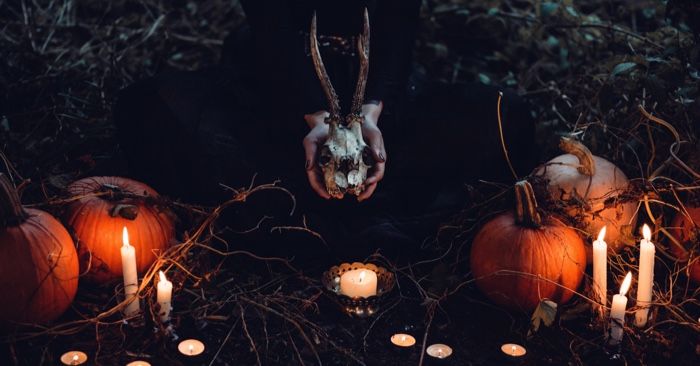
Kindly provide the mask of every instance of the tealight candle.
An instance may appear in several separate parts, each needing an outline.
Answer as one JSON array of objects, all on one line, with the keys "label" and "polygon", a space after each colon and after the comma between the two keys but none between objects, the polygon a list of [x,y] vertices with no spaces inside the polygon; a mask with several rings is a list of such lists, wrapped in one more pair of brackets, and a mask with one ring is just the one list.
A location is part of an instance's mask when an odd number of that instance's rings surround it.
[{"label": "tealight candle", "polygon": [[358,269],[345,272],[340,279],[340,293],[352,298],[362,297],[365,298],[377,295],[377,275],[374,271],[367,269]]},{"label": "tealight candle", "polygon": [[517,344],[512,343],[508,343],[502,345],[501,349],[503,353],[511,357],[516,358],[523,357],[527,353],[526,349],[522,346]]},{"label": "tealight candle", "polygon": [[607,302],[607,244],[604,239],[606,232],[606,228],[604,225],[599,233],[598,238],[593,243],[593,288],[594,292],[597,296],[598,300],[602,305],[598,308],[600,317],[604,319]]},{"label": "tealight candle", "polygon": [[126,366],[151,366],[151,364],[150,363],[145,361],[137,360],[138,361],[134,361],[127,364]]},{"label": "tealight candle", "polygon": [[410,335],[406,334],[398,333],[400,334],[394,334],[391,338],[391,343],[397,346],[402,347],[410,347],[414,345],[415,345],[416,341],[414,337]]},{"label": "tealight candle", "polygon": [[204,352],[205,348],[204,344],[200,341],[195,339],[186,339],[178,344],[178,349],[181,354],[188,356],[195,356],[199,355]]},{"label": "tealight candle", "polygon": [[652,297],[652,290],[654,278],[654,269],[655,247],[651,240],[651,231],[648,225],[643,225],[643,238],[640,243],[639,271],[637,295],[637,305],[640,309],[635,312],[635,326],[642,327],[646,325],[648,318],[649,307]]},{"label": "tealight candle", "polygon": [[625,313],[627,302],[627,297],[625,296],[631,284],[632,275],[629,271],[621,285],[619,294],[613,296],[613,298],[610,316],[610,344],[616,345],[622,341],[623,333],[623,329],[625,321]]},{"label": "tealight candle", "polygon": [[128,231],[125,225],[123,228],[123,245],[121,249],[122,268],[124,285],[125,299],[132,299],[127,305],[124,312],[128,316],[136,315],[140,310],[139,301],[137,297],[138,287],[138,277],[135,254],[135,248],[130,245]]},{"label": "tealight candle", "polygon": [[70,351],[63,354],[60,359],[61,363],[65,365],[80,365],[86,363],[88,358],[84,352],[78,351]]},{"label": "tealight candle", "polygon": [[159,271],[159,281],[157,285],[157,301],[160,306],[159,314],[161,322],[166,322],[170,320],[169,313],[170,315],[171,308],[172,290],[173,286],[172,282],[167,280],[163,271]]},{"label": "tealight candle", "polygon": [[435,358],[442,359],[449,357],[453,353],[452,348],[444,344],[433,344],[426,349],[426,353],[430,356]]}]

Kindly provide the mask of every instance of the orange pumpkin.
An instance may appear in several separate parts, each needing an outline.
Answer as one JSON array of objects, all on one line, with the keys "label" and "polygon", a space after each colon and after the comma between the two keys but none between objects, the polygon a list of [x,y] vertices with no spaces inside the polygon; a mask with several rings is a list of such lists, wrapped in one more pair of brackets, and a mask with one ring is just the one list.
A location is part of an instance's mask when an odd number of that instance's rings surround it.
[{"label": "orange pumpkin", "polygon": [[[587,147],[578,141],[565,137],[561,139],[560,148],[567,153],[552,159],[534,172],[534,176],[544,178],[551,201],[565,204],[568,216],[581,223],[580,229],[591,238],[595,238],[604,225],[606,228],[606,240],[609,250],[616,252],[624,245],[624,237],[630,235],[636,221],[636,201],[624,200],[622,196],[629,186],[629,180],[619,168],[604,158],[593,155]],[[588,263],[592,263],[592,239],[585,242]]]},{"label": "orange pumpkin", "polygon": [[127,227],[131,245],[135,247],[138,272],[142,273],[156,260],[157,254],[169,247],[174,238],[174,224],[170,211],[156,203],[159,196],[157,192],[147,185],[128,178],[116,177],[92,177],[79,180],[69,185],[67,191],[71,196],[77,198],[66,209],[65,220],[77,239],[82,274],[90,267],[85,277],[89,282],[98,283],[122,277],[121,251],[123,227]]},{"label": "orange pumpkin", "polygon": [[0,286],[3,290],[3,298],[0,302],[0,324],[6,326],[10,323],[43,323],[56,319],[71,305],[77,290],[79,273],[78,258],[72,238],[62,224],[52,216],[44,211],[22,207],[17,192],[8,178],[0,172]]},{"label": "orange pumpkin", "polygon": [[682,213],[678,213],[672,222],[672,232],[681,246],[671,243],[671,251],[680,261],[687,262],[690,258],[692,261],[687,272],[690,278],[696,283],[700,283],[700,206],[696,207],[686,207],[689,217]]},{"label": "orange pumpkin", "polygon": [[516,201],[516,211],[503,213],[486,223],[477,234],[473,242],[470,259],[472,272],[478,288],[494,302],[510,309],[528,311],[535,309],[542,299],[548,299],[558,303],[565,303],[570,299],[582,280],[586,265],[586,255],[583,242],[576,231],[566,226],[556,219],[548,217],[542,218],[537,210],[537,205],[531,185],[526,181],[520,181],[515,185]]}]

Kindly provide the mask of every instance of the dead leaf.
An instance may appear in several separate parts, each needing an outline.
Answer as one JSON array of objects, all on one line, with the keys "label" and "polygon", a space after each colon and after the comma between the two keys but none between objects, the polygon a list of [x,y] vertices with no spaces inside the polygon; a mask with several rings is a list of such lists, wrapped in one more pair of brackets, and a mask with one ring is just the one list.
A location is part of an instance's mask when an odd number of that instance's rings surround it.
[{"label": "dead leaf", "polygon": [[549,300],[541,300],[541,301],[533,313],[531,320],[531,327],[528,333],[527,337],[529,338],[538,331],[541,325],[547,326],[551,326],[554,321],[556,317],[557,311],[557,303]]}]

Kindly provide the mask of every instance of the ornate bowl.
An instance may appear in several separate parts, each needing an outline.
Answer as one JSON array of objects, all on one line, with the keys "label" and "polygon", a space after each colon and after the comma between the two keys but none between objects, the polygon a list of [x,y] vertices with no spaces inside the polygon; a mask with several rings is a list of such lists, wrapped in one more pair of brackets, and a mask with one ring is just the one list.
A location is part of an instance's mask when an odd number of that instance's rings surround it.
[{"label": "ornate bowl", "polygon": [[[322,284],[332,299],[336,301],[344,312],[351,316],[362,318],[370,317],[376,313],[385,299],[387,294],[393,289],[395,282],[394,274],[382,267],[377,266],[371,263],[365,263],[356,262],[352,263],[343,263],[339,265],[331,267],[328,271],[324,272],[322,278]],[[362,269],[370,270],[376,273],[377,277],[377,294],[366,298],[362,297],[350,297],[340,292],[340,277],[347,271]]]}]

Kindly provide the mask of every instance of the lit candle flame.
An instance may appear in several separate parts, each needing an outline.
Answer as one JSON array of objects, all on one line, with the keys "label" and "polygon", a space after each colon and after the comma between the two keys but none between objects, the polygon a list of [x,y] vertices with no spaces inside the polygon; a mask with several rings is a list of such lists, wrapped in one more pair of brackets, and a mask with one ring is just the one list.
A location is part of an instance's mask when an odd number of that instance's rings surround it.
[{"label": "lit candle flame", "polygon": [[597,240],[603,242],[606,234],[606,226],[603,226],[599,232],[599,234]]},{"label": "lit candle flame", "polygon": [[359,276],[358,281],[358,282],[362,283],[366,275],[366,271],[364,270],[362,271],[361,272]]},{"label": "lit candle flame", "polygon": [[[511,345],[511,351],[513,356],[515,355],[517,348],[514,344],[512,347]],[[604,233],[604,228],[603,231]]]},{"label": "lit candle flame", "polygon": [[652,240],[651,239],[651,231],[648,225],[646,224],[643,225],[643,231],[642,229],[644,239],[648,241]]},{"label": "lit candle flame", "polygon": [[194,350],[194,346],[193,344],[189,344],[188,349],[190,354],[192,354]]},{"label": "lit candle flame", "polygon": [[630,272],[628,272],[624,280],[621,285],[620,290],[620,295],[625,296],[628,291],[631,284],[632,277],[632,273]]},{"label": "lit candle flame", "polygon": [[123,228],[123,246],[127,247],[130,246],[129,240],[129,236],[128,231],[125,225]]},{"label": "lit candle flame", "polygon": [[163,271],[161,271],[163,270],[159,271],[159,274],[160,282],[166,282],[167,280],[167,279]]},{"label": "lit candle flame", "polygon": [[401,341],[404,342],[406,341],[406,335],[402,335],[401,337]]}]

